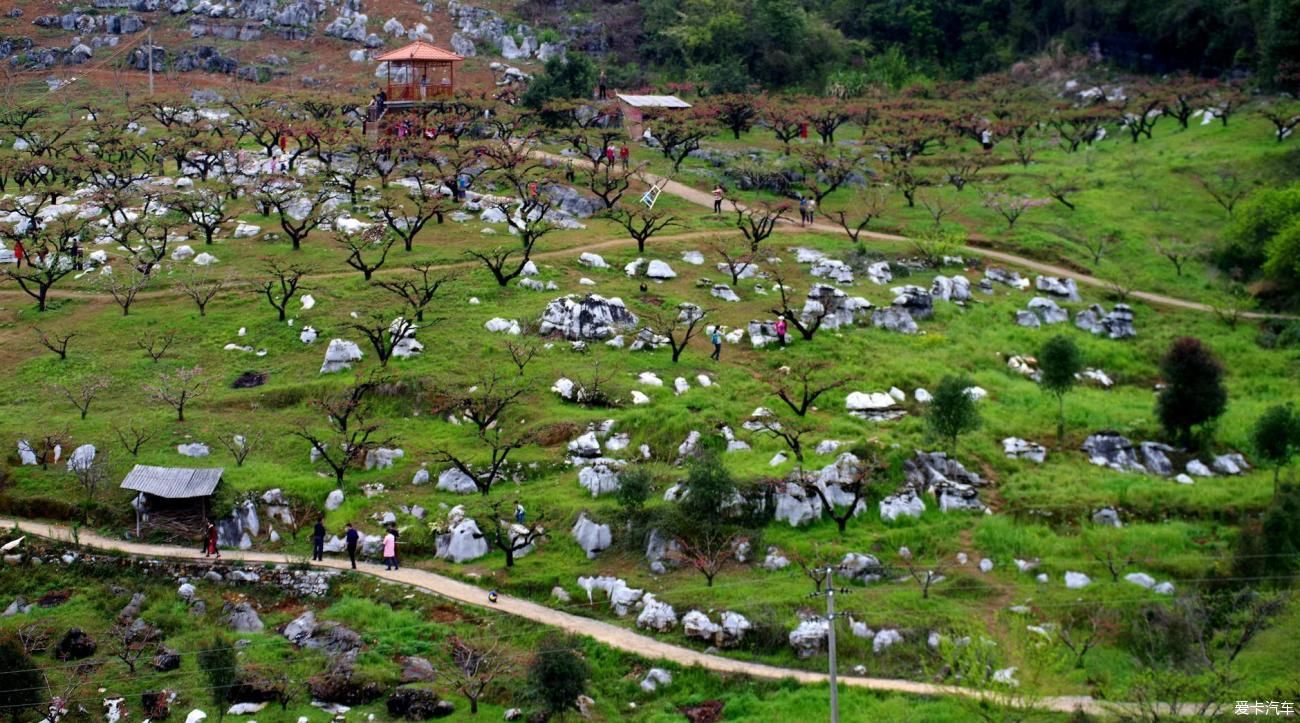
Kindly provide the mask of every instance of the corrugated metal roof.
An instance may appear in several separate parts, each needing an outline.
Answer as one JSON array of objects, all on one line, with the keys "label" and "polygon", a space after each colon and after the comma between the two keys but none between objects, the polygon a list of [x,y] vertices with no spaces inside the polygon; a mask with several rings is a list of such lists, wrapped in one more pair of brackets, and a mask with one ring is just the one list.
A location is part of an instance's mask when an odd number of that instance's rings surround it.
[{"label": "corrugated metal roof", "polygon": [[224,468],[178,468],[136,465],[122,482],[121,488],[142,492],[169,499],[178,499],[209,496],[213,493],[224,472]]},{"label": "corrugated metal roof", "polygon": [[456,62],[464,60],[464,58],[452,52],[422,41],[417,41],[378,56],[374,59],[379,62],[386,62],[407,60]]},{"label": "corrugated metal roof", "polygon": [[616,94],[617,98],[633,107],[644,108],[691,108],[690,104],[674,96],[668,95],[632,95]]}]

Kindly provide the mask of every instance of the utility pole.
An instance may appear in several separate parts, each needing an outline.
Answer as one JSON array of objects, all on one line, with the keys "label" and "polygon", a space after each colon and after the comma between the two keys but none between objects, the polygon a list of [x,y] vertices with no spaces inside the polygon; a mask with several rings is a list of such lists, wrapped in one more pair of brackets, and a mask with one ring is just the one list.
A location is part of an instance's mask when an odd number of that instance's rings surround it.
[{"label": "utility pole", "polygon": [[[834,602],[834,597],[837,591],[834,587],[834,568],[828,565],[825,570],[826,587],[824,592],[810,594],[810,597],[825,596],[827,604],[827,610],[826,617],[828,625],[828,654],[830,701],[830,723],[839,723],[839,705],[838,696],[835,625],[836,617]],[[847,594],[849,590],[842,587],[838,592]]]},{"label": "utility pole", "polygon": [[149,28],[147,37],[148,49],[148,71],[149,93],[151,97],[154,92],[154,60],[152,36],[152,28]]}]

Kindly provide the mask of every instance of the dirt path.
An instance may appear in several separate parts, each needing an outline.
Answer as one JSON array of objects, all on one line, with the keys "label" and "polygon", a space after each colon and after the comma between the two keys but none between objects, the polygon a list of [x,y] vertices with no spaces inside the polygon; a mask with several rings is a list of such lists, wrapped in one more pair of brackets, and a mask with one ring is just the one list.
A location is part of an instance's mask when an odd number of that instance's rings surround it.
[{"label": "dirt path", "polygon": [[[608,623],[578,616],[515,597],[502,595],[495,604],[486,603],[486,591],[473,585],[430,572],[412,569],[386,571],[376,565],[363,564],[360,573],[423,590],[463,604],[494,609],[575,634],[587,636],[611,647],[654,660],[667,660],[683,666],[696,665],[717,673],[743,675],[770,680],[792,679],[804,684],[821,684],[827,682],[826,674],[731,659],[682,647]],[[872,690],[926,696],[956,695],[974,698],[988,697],[981,691],[904,680],[842,675],[838,678],[843,685]],[[80,546],[126,555],[198,560],[202,555],[195,550],[174,546],[132,543],[114,540],[83,530],[76,536]],[[1049,696],[1025,702],[1039,709],[1068,713],[1081,710],[1093,715],[1108,715],[1125,704],[1102,704],[1089,696]],[[69,527],[0,517],[0,528],[11,529],[17,526],[23,533],[71,544],[72,535]],[[304,564],[301,558],[272,553],[225,551],[222,560],[282,564]],[[317,567],[341,570],[349,567],[345,560],[328,559],[322,562],[305,563]]]}]

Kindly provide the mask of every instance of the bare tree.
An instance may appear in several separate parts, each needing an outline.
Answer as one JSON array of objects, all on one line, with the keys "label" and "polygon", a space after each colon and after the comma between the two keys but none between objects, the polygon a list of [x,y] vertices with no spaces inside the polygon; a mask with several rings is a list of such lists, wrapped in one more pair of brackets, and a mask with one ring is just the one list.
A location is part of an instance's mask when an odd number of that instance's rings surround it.
[{"label": "bare tree", "polygon": [[655,210],[638,206],[631,209],[619,207],[610,209],[607,216],[619,223],[637,243],[638,253],[645,253],[646,244],[651,238],[670,226],[681,226],[680,221],[674,216],[663,210]]},{"label": "bare tree", "polygon": [[260,446],[263,438],[263,433],[250,426],[245,426],[240,432],[224,432],[217,435],[218,441],[229,451],[236,462],[236,466],[240,467],[251,453]]},{"label": "bare tree", "polygon": [[1171,236],[1166,238],[1153,240],[1153,246],[1156,252],[1167,259],[1174,266],[1177,276],[1181,277],[1186,263],[1194,257],[1196,250],[1195,246],[1183,238],[1175,236]]},{"label": "bare tree", "polygon": [[278,313],[278,317],[280,321],[286,320],[286,310],[289,303],[300,290],[300,284],[303,277],[310,273],[310,269],[293,264],[286,266],[275,260],[267,262],[266,271],[273,277],[263,282],[262,289],[269,303]]},{"label": "bare tree", "polygon": [[785,219],[785,215],[789,210],[789,205],[784,203],[759,202],[756,206],[750,207],[742,206],[733,200],[732,204],[737,216],[736,225],[749,243],[751,252],[758,253],[760,244],[773,233],[777,224]]},{"label": "bare tree", "polygon": [[1116,229],[1104,232],[1082,235],[1071,238],[1087,250],[1094,265],[1100,265],[1102,259],[1109,251],[1119,248],[1123,242],[1123,234]]},{"label": "bare tree", "polygon": [[141,447],[153,438],[153,434],[143,427],[137,425],[133,420],[123,424],[115,425],[115,432],[121,445],[134,457],[138,456]]},{"label": "bare tree", "polygon": [[743,274],[754,266],[754,254],[750,252],[738,252],[727,249],[719,240],[713,245],[713,249],[723,260],[723,266],[730,276],[732,285],[736,286]]},{"label": "bare tree", "polygon": [[152,400],[169,405],[177,412],[177,422],[185,422],[184,413],[186,406],[206,392],[207,384],[200,366],[186,368],[182,367],[170,373],[166,372],[161,373],[157,383],[144,385],[144,389]]},{"label": "bare tree", "polygon": [[1062,174],[1058,174],[1044,182],[1044,187],[1050,197],[1054,199],[1071,211],[1075,211],[1077,207],[1075,203],[1069,199],[1070,196],[1080,191],[1081,182],[1076,178]]},{"label": "bare tree", "polygon": [[224,186],[201,188],[194,192],[186,194],[182,193],[175,194],[168,199],[168,204],[179,212],[191,223],[202,231],[206,245],[211,245],[221,225],[235,218],[228,201],[231,197],[232,187]]},{"label": "bare tree", "polygon": [[668,339],[672,353],[671,356],[673,363],[677,363],[681,355],[693,337],[704,328],[703,321],[712,311],[708,309],[703,309],[692,304],[681,304],[676,314],[655,312],[648,315],[649,323],[645,326],[654,334]]},{"label": "bare tree", "polygon": [[79,263],[77,258],[80,247],[80,241],[85,232],[86,222],[73,220],[65,215],[45,225],[36,225],[36,221],[29,221],[29,233],[19,234],[11,230],[0,231],[0,235],[16,241],[20,240],[26,249],[27,265],[21,268],[17,263],[2,270],[5,276],[16,283],[22,291],[37,302],[38,311],[43,312],[48,309],[48,294],[51,288],[61,280],[78,269]]},{"label": "bare tree", "polygon": [[436,450],[436,460],[450,464],[473,480],[481,495],[487,496],[495,483],[505,477],[505,469],[510,453],[521,448],[531,441],[531,436],[527,435],[504,436],[498,428],[494,428],[479,435],[479,441],[488,448],[489,461],[479,469],[469,460],[446,449]]},{"label": "bare tree", "polygon": [[884,194],[876,187],[858,192],[846,206],[848,210],[838,210],[833,212],[823,211],[824,215],[836,221],[848,236],[852,243],[857,244],[871,222],[881,217],[886,209],[886,202]]},{"label": "bare tree", "polygon": [[126,665],[130,675],[135,675],[137,664],[141,658],[150,658],[157,649],[160,634],[157,629],[147,624],[139,625],[123,621],[114,624],[108,631],[110,654]]},{"label": "bare tree", "polygon": [[[397,237],[389,234],[384,226],[371,225],[358,234],[337,231],[335,238],[339,245],[348,252],[345,263],[363,274],[365,280],[370,281],[373,274],[383,266],[390,251],[397,241]],[[366,255],[373,251],[378,255],[367,259]]]},{"label": "bare tree", "polygon": [[832,577],[833,568],[831,563],[824,558],[817,543],[813,543],[813,550],[811,556],[797,553],[790,553],[790,557],[799,565],[804,575],[813,583],[816,593],[821,593],[824,586],[833,582]]},{"label": "bare tree", "polygon": [[706,587],[712,587],[715,578],[729,562],[736,558],[736,546],[741,540],[738,534],[711,526],[708,526],[689,535],[677,537],[677,549],[669,551],[667,557],[690,567],[706,577]]},{"label": "bare tree", "polygon": [[101,488],[108,482],[109,475],[108,464],[108,453],[106,451],[95,454],[91,460],[75,459],[70,460],[69,467],[83,493],[82,518],[82,523],[89,523],[91,509]]},{"label": "bare tree", "polygon": [[963,191],[965,186],[974,181],[980,172],[992,163],[991,159],[982,154],[964,153],[953,158],[945,167],[946,181],[959,192]]},{"label": "bare tree", "polygon": [[315,229],[332,218],[327,208],[332,192],[327,186],[323,186],[314,193],[300,193],[302,186],[294,182],[287,182],[282,179],[266,182],[255,195],[256,200],[265,207],[275,211],[279,219],[282,230],[290,238],[293,250],[300,250],[302,241]]},{"label": "bare tree", "polygon": [[931,217],[935,226],[941,226],[944,218],[956,210],[958,206],[956,202],[949,200],[937,193],[926,192],[918,195],[922,206]]},{"label": "bare tree", "polygon": [[[416,182],[416,187],[404,193],[387,193],[377,207],[392,233],[403,241],[404,249],[408,252],[412,251],[414,239],[432,219],[436,218],[438,223],[442,223],[444,215],[452,207],[444,197],[428,184],[421,173],[412,175]],[[449,185],[454,186],[454,178]]]},{"label": "bare tree", "polygon": [[121,307],[123,316],[127,316],[132,305],[141,291],[148,285],[151,277],[134,269],[128,271],[110,274],[103,278],[101,285],[107,289],[116,303]]},{"label": "bare tree", "polygon": [[62,384],[57,385],[53,388],[59,391],[79,410],[81,419],[86,419],[90,405],[99,393],[111,387],[111,381],[108,377],[96,376],[82,380],[74,389]]},{"label": "bare tree", "polygon": [[230,282],[229,278],[216,278],[209,275],[201,275],[193,272],[181,281],[182,292],[193,301],[198,309],[201,317],[205,316],[208,305]]},{"label": "bare tree", "polygon": [[471,715],[477,714],[479,700],[497,679],[510,676],[516,669],[510,658],[502,651],[499,639],[493,639],[480,645],[467,644],[455,635],[448,640],[448,652],[452,666],[437,666],[437,674],[444,683],[465,697],[469,703]]},{"label": "bare tree", "polygon": [[413,311],[417,322],[423,322],[425,310],[435,297],[443,284],[455,278],[454,273],[431,277],[431,271],[435,268],[435,264],[425,264],[410,267],[419,274],[419,280],[405,279],[385,282],[383,281],[375,282],[376,287],[386,290],[402,299]]},{"label": "bare tree", "polygon": [[1071,653],[1074,668],[1082,669],[1087,654],[1110,634],[1114,632],[1116,625],[1113,612],[1102,605],[1089,606],[1085,609],[1075,608],[1068,608],[1065,614],[1059,618],[1055,627],[1058,641]]},{"label": "bare tree", "polygon": [[36,455],[42,470],[47,470],[50,462],[57,462],[56,453],[69,446],[71,442],[71,437],[67,426],[59,429],[39,435],[32,450]]},{"label": "bare tree", "polygon": [[349,328],[362,334],[370,343],[375,352],[381,367],[385,367],[397,350],[400,343],[405,339],[413,337],[417,327],[414,323],[400,316],[380,311],[374,311],[364,319],[359,319],[348,324]]},{"label": "bare tree", "polygon": [[1031,204],[1031,199],[1025,196],[1015,195],[1003,192],[984,192],[982,196],[984,206],[995,212],[1007,221],[1009,229],[1013,227],[1020,217],[1027,211]]},{"label": "bare tree", "polygon": [[309,524],[321,518],[322,514],[318,506],[300,495],[286,498],[284,507],[287,514],[283,519],[286,523],[293,539],[297,540],[297,534]]},{"label": "bare tree", "polygon": [[172,331],[167,331],[156,333],[148,330],[141,338],[136,339],[136,345],[145,352],[154,363],[158,362],[166,353],[174,341],[176,332]]},{"label": "bare tree", "polygon": [[[850,472],[849,479],[841,479],[835,483],[841,494],[832,499],[826,485],[813,478],[804,478],[803,485],[805,492],[815,495],[822,504],[824,512],[836,523],[839,532],[842,536],[846,530],[847,522],[857,515],[871,483],[877,474],[881,472],[885,466],[876,456],[872,455],[865,459],[859,461]],[[849,504],[836,504],[844,494],[848,494]]]},{"label": "bare tree", "polygon": [[503,416],[529,389],[524,385],[516,382],[508,382],[493,371],[481,377],[466,391],[456,396],[455,404],[463,417],[469,420],[476,426],[478,433],[482,434],[494,427]]},{"label": "bare tree", "polygon": [[527,340],[522,342],[511,341],[507,341],[505,345],[512,362],[517,367],[520,377],[524,374],[526,366],[530,363],[539,351],[538,344],[532,340]]},{"label": "bare tree", "polygon": [[819,397],[824,393],[845,385],[849,380],[843,376],[828,378],[826,373],[831,369],[827,362],[812,362],[787,373],[777,373],[769,377],[769,385],[777,396],[799,417],[805,416]]},{"label": "bare tree", "polygon": [[804,340],[811,341],[825,319],[833,311],[828,304],[819,304],[813,308],[805,315],[803,311],[791,308],[789,296],[790,289],[780,271],[772,267],[771,273],[780,296],[780,307],[772,309],[772,313],[783,316],[800,334]]},{"label": "bare tree", "polygon": [[916,557],[908,547],[901,547],[898,554],[901,562],[909,577],[917,583],[922,593],[922,598],[927,599],[932,585],[943,579],[944,568],[936,559],[933,564],[918,564]]},{"label": "bare tree", "polygon": [[66,360],[68,345],[71,339],[78,335],[76,332],[70,332],[65,335],[54,333],[49,333],[41,329],[37,328],[35,330],[38,336],[38,340],[41,345],[45,347],[58,356],[60,360]]},{"label": "bare tree", "polygon": [[491,526],[490,531],[485,535],[491,544],[505,554],[507,569],[514,566],[515,556],[546,537],[546,531],[542,524],[545,519],[545,512],[535,514],[534,519],[526,524],[517,523],[507,514],[502,513],[502,501],[496,501],[491,506],[491,515],[496,524]]},{"label": "bare tree", "polygon": [[1252,191],[1252,185],[1243,180],[1233,169],[1224,167],[1219,169],[1210,175],[1200,174],[1194,174],[1193,179],[1230,217],[1233,213],[1235,206],[1247,196]]},{"label": "bare tree", "polygon": [[757,426],[756,433],[768,435],[782,440],[798,462],[803,464],[804,456],[803,437],[815,431],[816,426],[807,422],[804,418],[792,421],[782,421],[773,415],[768,414],[760,417],[755,420]]},{"label": "bare tree", "polygon": [[322,396],[313,405],[326,413],[328,429],[322,433],[303,425],[291,433],[308,442],[313,452],[313,460],[324,462],[331,470],[339,487],[343,486],[346,473],[350,467],[362,461],[371,450],[393,444],[395,437],[380,438],[381,423],[370,418],[371,411],[366,399],[372,390],[388,380],[373,373],[364,380],[360,379],[341,394]]}]

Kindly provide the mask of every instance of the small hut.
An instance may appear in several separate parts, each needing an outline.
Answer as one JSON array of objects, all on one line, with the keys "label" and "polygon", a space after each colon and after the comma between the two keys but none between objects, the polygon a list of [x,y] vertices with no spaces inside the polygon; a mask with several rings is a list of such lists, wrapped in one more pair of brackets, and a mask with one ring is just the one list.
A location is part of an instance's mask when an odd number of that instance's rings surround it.
[{"label": "small hut", "polygon": [[200,525],[209,515],[211,499],[224,473],[224,468],[179,468],[142,465],[136,464],[121,483],[120,488],[139,492],[132,505],[136,512],[136,531],[139,538],[146,526],[192,533],[201,529]]},{"label": "small hut", "polygon": [[644,114],[647,110],[652,111],[658,109],[690,109],[691,105],[675,96],[667,95],[637,95],[615,94],[618,100],[623,126],[631,138],[638,139],[642,137],[644,132]]},{"label": "small hut", "polygon": [[417,41],[379,56],[375,60],[388,64],[387,81],[387,102],[389,106],[402,107],[451,97],[454,93],[456,66],[465,59],[452,52],[421,41]]}]

